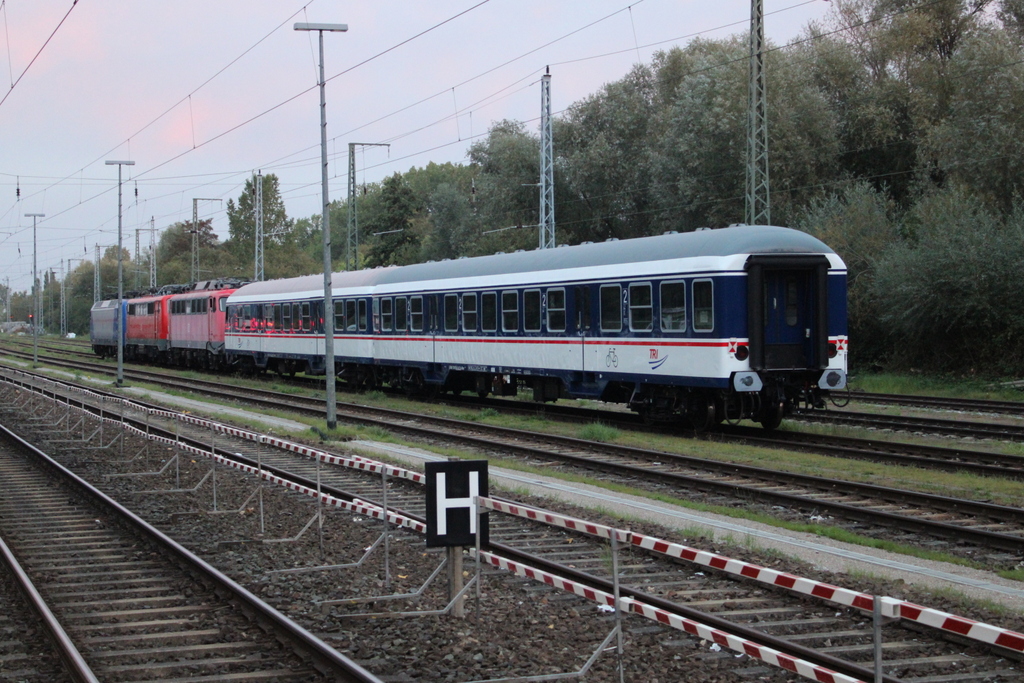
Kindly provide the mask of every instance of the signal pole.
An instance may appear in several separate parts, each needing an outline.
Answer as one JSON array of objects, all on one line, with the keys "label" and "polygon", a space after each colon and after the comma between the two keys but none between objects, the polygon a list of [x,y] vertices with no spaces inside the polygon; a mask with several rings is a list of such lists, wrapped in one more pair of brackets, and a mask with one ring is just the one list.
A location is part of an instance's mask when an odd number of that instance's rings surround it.
[{"label": "signal pole", "polygon": [[766,103],[764,75],[764,33],[763,0],[751,0],[750,57],[750,73],[748,111],[745,222],[750,225],[771,224],[770,207]]},{"label": "signal pole", "polygon": [[255,220],[255,258],[254,281],[259,282],[264,280],[264,237],[263,214],[262,183],[263,177],[261,172],[255,176],[254,194],[255,196],[254,208]]}]

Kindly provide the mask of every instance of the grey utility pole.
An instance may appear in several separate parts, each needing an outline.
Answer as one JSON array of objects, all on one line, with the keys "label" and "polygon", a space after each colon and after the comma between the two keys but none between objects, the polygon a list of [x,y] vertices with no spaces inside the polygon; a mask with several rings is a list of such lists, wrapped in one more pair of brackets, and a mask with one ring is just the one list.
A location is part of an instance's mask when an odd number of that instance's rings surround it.
[{"label": "grey utility pole", "polygon": [[25,216],[33,218],[33,267],[32,272],[33,306],[32,324],[33,334],[33,366],[38,365],[38,334],[39,312],[41,307],[37,277],[36,228],[37,219],[46,215],[42,213],[26,213]]},{"label": "grey utility pole", "polygon": [[770,209],[766,101],[764,75],[764,31],[763,0],[751,0],[750,57],[750,74],[748,107],[745,221],[748,225],[766,224],[771,224]]},{"label": "grey utility pole", "polygon": [[[115,160],[106,160],[105,165],[118,165],[118,228],[117,261],[118,265],[117,274],[118,284],[117,315],[120,320],[124,297],[123,288],[123,257],[122,234],[122,166],[127,165],[134,165],[135,161]],[[124,331],[118,331],[116,387],[123,386]]]},{"label": "grey utility pole", "polygon": [[[65,282],[64,261],[62,258],[61,263],[60,288],[60,335],[62,339],[67,337],[67,316],[66,301]],[[70,262],[69,264],[69,271],[70,269]]]},{"label": "grey utility pole", "polygon": [[321,150],[322,176],[322,214],[324,281],[324,308],[323,315],[324,325],[325,347],[326,421],[328,430],[334,430],[337,425],[336,412],[334,338],[334,322],[331,279],[332,275],[331,242],[329,219],[328,167],[327,150],[327,132],[324,63],[324,47],[323,36],[324,32],[346,32],[348,28],[347,24],[305,23],[294,24],[294,31],[316,31],[319,35],[319,71]]},{"label": "grey utility pole", "polygon": [[356,146],[367,147],[381,146],[389,148],[391,144],[383,143],[357,143],[349,143],[348,201],[348,233],[346,253],[346,270],[358,270],[359,266],[358,259],[358,246],[359,242],[358,229],[358,220],[356,203],[357,193],[355,151]]},{"label": "grey utility pole", "polygon": [[155,236],[156,232],[155,225],[155,217],[151,216],[150,235],[149,273],[149,284],[150,288],[156,288],[156,240]]},{"label": "grey utility pole", "polygon": [[553,145],[551,115],[551,78],[549,68],[541,80],[542,102],[540,141],[541,145],[540,156],[540,193],[539,248],[544,249],[556,247],[554,207],[553,154]]},{"label": "grey utility pole", "polygon": [[198,281],[200,271],[199,266],[199,262],[198,237],[199,233],[198,226],[198,218],[197,205],[198,201],[214,201],[221,202],[222,200],[218,198],[193,198],[193,228],[190,232],[192,233],[192,257],[191,278],[192,284]]}]

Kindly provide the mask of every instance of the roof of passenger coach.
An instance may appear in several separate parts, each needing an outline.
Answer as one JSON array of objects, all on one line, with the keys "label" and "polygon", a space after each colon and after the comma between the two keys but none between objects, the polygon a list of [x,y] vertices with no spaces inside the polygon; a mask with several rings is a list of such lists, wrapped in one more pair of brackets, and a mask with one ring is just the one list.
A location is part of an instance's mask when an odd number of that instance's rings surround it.
[{"label": "roof of passenger coach", "polygon": [[[834,254],[833,250],[816,238],[804,232],[777,226],[743,226],[705,230],[541,250],[537,250],[392,267],[333,273],[332,288],[365,288],[409,282],[419,282],[614,265],[698,257],[720,257],[751,254]],[[323,274],[251,283],[240,288],[231,296],[233,300],[250,301],[264,297],[290,293],[323,291]]]}]

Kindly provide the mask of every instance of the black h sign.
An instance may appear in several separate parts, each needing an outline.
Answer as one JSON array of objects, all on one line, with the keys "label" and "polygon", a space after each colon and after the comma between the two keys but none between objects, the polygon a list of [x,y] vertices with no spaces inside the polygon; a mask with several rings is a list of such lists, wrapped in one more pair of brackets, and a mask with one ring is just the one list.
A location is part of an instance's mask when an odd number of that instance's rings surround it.
[{"label": "black h sign", "polygon": [[[427,523],[426,547],[469,546],[476,543],[477,523],[473,497],[488,497],[487,460],[473,461],[429,462],[425,464],[426,482],[426,513]],[[486,544],[488,537],[487,515],[481,516],[481,543]]]}]

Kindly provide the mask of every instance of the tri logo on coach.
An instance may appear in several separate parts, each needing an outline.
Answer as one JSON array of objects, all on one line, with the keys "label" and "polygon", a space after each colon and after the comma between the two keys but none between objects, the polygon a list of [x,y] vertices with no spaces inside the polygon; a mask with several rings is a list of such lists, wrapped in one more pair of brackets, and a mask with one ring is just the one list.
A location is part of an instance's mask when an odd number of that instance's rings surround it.
[{"label": "tri logo on coach", "polygon": [[488,515],[481,515],[479,531],[474,506],[474,497],[488,497],[488,460],[470,461],[429,462],[425,464],[426,486],[426,547],[467,546],[475,545],[478,531],[481,535],[481,545],[488,542]]}]

